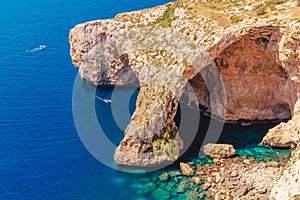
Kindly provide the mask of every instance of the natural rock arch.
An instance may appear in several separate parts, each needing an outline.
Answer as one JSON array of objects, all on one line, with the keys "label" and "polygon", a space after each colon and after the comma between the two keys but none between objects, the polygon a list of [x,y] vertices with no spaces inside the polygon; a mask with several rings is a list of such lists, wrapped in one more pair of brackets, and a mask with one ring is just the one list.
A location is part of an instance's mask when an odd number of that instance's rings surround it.
[{"label": "natural rock arch", "polygon": [[[290,79],[282,64],[278,59],[279,55],[279,48],[278,43],[280,42],[282,35],[279,27],[259,27],[248,30],[247,34],[237,37],[231,36],[223,40],[211,48],[209,52],[220,72],[224,84],[226,95],[226,122],[234,122],[242,120],[252,121],[261,120],[282,120],[291,118],[297,98],[297,94],[293,92],[296,88],[296,84]],[[204,72],[198,74],[189,81],[196,93],[197,101],[205,108],[205,112],[211,113],[211,108],[208,91],[202,77],[206,77]]]}]

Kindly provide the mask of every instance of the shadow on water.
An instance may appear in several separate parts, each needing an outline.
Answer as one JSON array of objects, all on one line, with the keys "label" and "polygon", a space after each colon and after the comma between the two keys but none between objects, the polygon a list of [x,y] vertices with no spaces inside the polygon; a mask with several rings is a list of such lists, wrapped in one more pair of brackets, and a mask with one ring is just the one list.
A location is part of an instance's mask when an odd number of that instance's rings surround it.
[{"label": "shadow on water", "polygon": [[[219,139],[214,143],[219,143],[232,144],[237,151],[238,155],[243,155],[251,157],[251,155],[260,152],[278,154],[282,152],[288,151],[289,150],[271,149],[259,146],[259,144],[262,140],[268,130],[279,124],[281,122],[260,122],[260,123],[247,126],[244,126],[239,123],[225,123],[222,131],[220,134]],[[198,128],[197,133],[190,132],[189,127],[185,128],[185,131],[179,133],[185,144],[192,142],[187,148],[178,161],[186,161],[192,158],[197,158],[201,149],[205,137],[210,123],[213,123],[220,126],[222,122],[221,122],[214,118],[207,116],[202,112],[200,112],[200,121],[199,118],[199,110],[189,108],[185,105],[181,104],[178,110],[177,114],[175,118],[176,124],[180,126],[181,116],[181,108],[184,107],[184,109],[188,111],[185,117],[188,117],[191,124],[198,124]],[[191,140],[191,135],[195,135],[192,141]],[[254,151],[252,153],[249,151]]]},{"label": "shadow on water", "polygon": [[[110,88],[98,88],[95,95],[95,107],[99,124],[108,138],[117,146],[118,146],[124,136],[124,132],[135,109],[136,100],[139,90],[135,88]],[[237,151],[238,156],[254,157],[262,161],[266,161],[266,158],[274,158],[282,153],[288,156],[291,152],[287,150],[271,149],[259,146],[258,146],[269,129],[275,126],[279,123],[269,122],[246,126],[242,126],[241,123],[236,123],[224,124],[223,130],[220,134],[216,133],[217,139],[213,142],[220,143],[232,144]],[[208,129],[211,123],[217,126],[221,126],[222,122],[205,115],[198,110],[190,108],[183,104],[179,104],[175,120],[176,124],[179,128],[179,133],[184,142],[185,146],[182,154],[178,161],[186,161],[199,158],[199,153],[204,140],[207,134]],[[112,107],[114,103],[118,105],[117,110],[119,111],[114,113]],[[107,103],[100,99],[110,99],[111,103]],[[186,124],[182,132],[182,124]],[[184,115],[182,115],[181,110],[185,110]],[[174,165],[178,165],[177,161]],[[186,118],[185,120],[181,118]]]},{"label": "shadow on water", "polygon": [[[135,109],[135,104],[138,93],[138,89],[129,87],[128,88],[100,87],[102,88],[97,88],[95,96],[95,106],[97,118],[100,126],[105,134],[109,139],[111,141],[117,146],[118,146],[124,136],[125,127],[126,128],[130,121],[130,117],[131,117]],[[106,99],[112,102],[105,102]],[[111,108],[114,107],[116,111]]]}]

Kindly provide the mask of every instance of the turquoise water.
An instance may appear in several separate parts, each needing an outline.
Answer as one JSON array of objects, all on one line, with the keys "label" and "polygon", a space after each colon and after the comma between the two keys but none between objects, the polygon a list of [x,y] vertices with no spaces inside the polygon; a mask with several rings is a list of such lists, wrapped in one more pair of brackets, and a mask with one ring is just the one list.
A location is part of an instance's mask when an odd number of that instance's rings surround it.
[{"label": "turquoise water", "polygon": [[237,153],[240,157],[245,156],[249,158],[254,158],[258,161],[263,162],[267,162],[273,160],[281,162],[286,162],[290,155],[291,151],[286,149],[272,149],[257,145],[262,141],[262,140],[267,131],[279,123],[269,123],[267,124],[258,124],[246,127],[240,126],[241,125],[229,124],[225,125],[223,132],[218,142],[221,143],[228,143],[233,144],[237,151]]},{"label": "turquoise water", "polygon": [[[202,193],[206,194],[202,187],[194,184],[190,178],[180,175],[179,163],[173,163],[175,164],[155,172],[149,173],[132,174],[118,173],[123,175],[121,179],[120,177],[114,179],[114,184],[127,185],[126,190],[122,190],[122,198],[127,199],[144,199],[151,200],[155,199],[159,200],[164,199],[199,199],[197,194]],[[237,151],[237,156],[250,158],[254,158],[258,162],[267,162],[271,161],[286,162],[290,156],[290,150],[280,149],[271,149],[257,145],[264,136],[268,129],[274,127],[278,123],[268,123],[266,124],[260,124],[249,126],[242,126],[239,124],[225,124],[223,131],[217,143],[228,143],[233,144]],[[109,124],[109,129],[106,130],[107,136],[117,145],[123,136],[123,132],[114,121],[111,107],[102,101],[96,100],[96,108],[98,111],[98,119],[100,124],[105,128],[105,124]],[[184,162],[189,162],[196,168],[197,165],[213,164],[213,160],[206,156],[198,158],[198,154],[189,153],[189,157],[184,158]],[[125,89],[117,90],[117,93],[124,97],[132,94],[128,108],[125,106],[130,112],[132,114],[135,108],[134,103],[139,90]],[[102,98],[112,98],[113,89],[98,89],[96,94]],[[207,126],[208,118],[202,115],[201,116],[201,121],[198,134],[203,134],[201,130]],[[162,175],[166,172],[170,175],[167,181],[161,180]],[[112,137],[110,133],[119,133]],[[101,118],[101,115],[105,115],[107,118]],[[197,188],[197,192],[193,191]],[[118,135],[121,137],[116,137]],[[173,176],[172,174],[177,174]]]},{"label": "turquoise water", "polygon": [[[168,2],[167,0],[155,0],[151,1],[133,0],[129,1],[109,0],[53,0],[49,1],[27,0],[0,0],[0,6],[1,10],[0,15],[1,24],[0,29],[0,108],[0,199],[88,199],[142,199],[151,198],[150,195],[143,197],[136,193],[146,183],[156,181],[162,171],[146,174],[128,174],[113,170],[101,164],[87,151],[78,136],[72,116],[72,98],[73,86],[77,71],[72,65],[69,53],[68,35],[71,28],[78,23],[98,19],[110,18],[120,12],[135,10],[150,7]],[[120,126],[113,122],[109,104],[99,101],[95,98],[95,106],[99,123],[104,128],[108,138],[116,145],[122,139],[124,126],[129,122],[129,118],[125,116]],[[137,93],[130,90],[120,90],[118,94],[126,94],[134,92],[129,104],[119,109],[128,111],[132,114]],[[267,152],[271,150],[254,147],[241,146],[240,154],[248,153],[256,148],[261,152]],[[94,94],[106,98],[110,98],[112,90],[100,89]],[[46,45],[47,49],[41,50],[37,49],[41,45]],[[177,166],[173,166],[171,170],[177,170]],[[206,157],[204,162],[210,162]]]}]

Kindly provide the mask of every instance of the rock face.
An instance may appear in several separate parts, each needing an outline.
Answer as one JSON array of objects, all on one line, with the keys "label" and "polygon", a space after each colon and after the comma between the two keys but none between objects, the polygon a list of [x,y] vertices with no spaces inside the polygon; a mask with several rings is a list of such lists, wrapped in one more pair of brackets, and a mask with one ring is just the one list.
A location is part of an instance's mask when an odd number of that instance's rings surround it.
[{"label": "rock face", "polygon": [[300,139],[300,101],[298,100],[295,106],[294,117],[286,123],[282,122],[277,126],[269,130],[269,131],[261,143],[263,145],[271,147],[291,148],[295,147]]},{"label": "rock face", "polygon": [[[289,78],[281,63],[276,60],[279,55],[278,44],[282,37],[279,27],[260,27],[247,30],[245,34],[239,38],[226,38],[221,42],[210,49],[209,50],[221,74],[226,93],[226,121],[236,121],[241,119],[256,120],[289,119],[297,97],[296,93],[291,94],[289,91],[296,91],[295,84]],[[206,85],[201,80],[201,74],[190,80],[196,92],[199,103],[208,109],[208,113],[211,109],[208,99],[209,95],[207,89],[202,85]]]},{"label": "rock face", "polygon": [[300,197],[300,179],[299,181],[300,173],[300,145],[298,145],[297,149],[294,151],[292,156],[287,165],[285,170],[279,180],[275,182],[275,186],[272,188],[270,196],[272,200],[291,199],[299,199]]},{"label": "rock face", "polygon": [[202,150],[203,151],[205,155],[209,156],[211,158],[226,158],[234,156],[237,153],[232,145],[224,144],[214,144],[208,143],[210,144],[205,145]]},{"label": "rock face", "polygon": [[[270,146],[288,147],[299,139],[299,111],[298,107],[299,102],[300,58],[300,10],[296,6],[296,2],[271,2],[272,7],[260,7],[259,2],[250,1],[246,4],[229,1],[201,1],[182,0],[150,9],[117,15],[114,19],[93,21],[78,25],[72,29],[70,33],[71,55],[74,65],[79,67],[79,74],[81,78],[96,85],[111,84],[129,85],[134,84],[140,84],[140,92],[137,99],[136,110],[125,132],[124,138],[115,152],[115,158],[116,162],[123,165],[138,166],[152,166],[171,163],[178,158],[183,147],[183,143],[178,134],[178,128],[174,121],[178,106],[178,102],[182,95],[188,97],[186,103],[192,107],[202,107],[204,112],[229,122],[234,122],[242,120],[280,120],[292,118],[287,122],[275,127],[269,131],[262,144]],[[217,72],[211,70],[213,66],[217,67]],[[264,9],[264,14],[257,11]],[[187,85],[191,86],[185,91]]]}]

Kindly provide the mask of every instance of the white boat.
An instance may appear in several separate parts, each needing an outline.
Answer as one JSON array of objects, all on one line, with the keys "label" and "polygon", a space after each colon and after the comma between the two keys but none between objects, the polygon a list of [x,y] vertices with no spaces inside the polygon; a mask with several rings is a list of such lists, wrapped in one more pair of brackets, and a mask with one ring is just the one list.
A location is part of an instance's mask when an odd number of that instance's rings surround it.
[{"label": "white boat", "polygon": [[106,103],[111,103],[111,100],[106,98],[104,98],[104,99],[97,96],[95,97],[102,101]]}]

